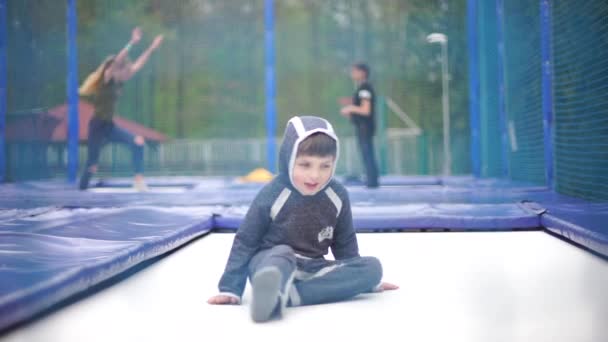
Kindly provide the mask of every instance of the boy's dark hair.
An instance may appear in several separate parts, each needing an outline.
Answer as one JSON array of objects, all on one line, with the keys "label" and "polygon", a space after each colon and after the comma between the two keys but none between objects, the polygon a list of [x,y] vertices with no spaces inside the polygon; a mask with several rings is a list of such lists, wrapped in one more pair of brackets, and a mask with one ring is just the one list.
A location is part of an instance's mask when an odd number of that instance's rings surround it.
[{"label": "boy's dark hair", "polygon": [[354,68],[361,71],[365,73],[366,77],[366,79],[369,79],[370,75],[371,72],[369,67],[367,64],[360,62],[358,63],[353,64],[353,68]]},{"label": "boy's dark hair", "polygon": [[319,132],[311,135],[302,141],[301,142],[298,147],[297,156],[303,155],[314,156],[321,156],[319,157],[331,156],[335,157],[337,154],[337,145],[335,140],[331,137],[324,133]]}]

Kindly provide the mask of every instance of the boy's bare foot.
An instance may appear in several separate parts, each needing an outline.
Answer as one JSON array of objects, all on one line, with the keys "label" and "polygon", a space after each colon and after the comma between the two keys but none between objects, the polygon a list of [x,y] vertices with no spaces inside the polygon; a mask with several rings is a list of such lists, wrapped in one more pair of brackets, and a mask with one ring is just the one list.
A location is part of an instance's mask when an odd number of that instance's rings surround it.
[{"label": "boy's bare foot", "polygon": [[400,289],[398,285],[386,282],[382,282],[378,287],[378,290],[381,291],[387,291]]}]

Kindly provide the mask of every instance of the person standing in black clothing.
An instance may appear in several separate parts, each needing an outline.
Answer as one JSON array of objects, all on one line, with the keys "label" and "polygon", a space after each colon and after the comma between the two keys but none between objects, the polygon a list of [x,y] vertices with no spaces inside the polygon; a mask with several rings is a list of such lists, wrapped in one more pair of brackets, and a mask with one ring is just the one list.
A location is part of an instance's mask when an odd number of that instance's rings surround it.
[{"label": "person standing in black clothing", "polygon": [[356,86],[356,90],[353,96],[352,104],[344,107],[340,110],[342,115],[349,118],[354,125],[366,173],[366,185],[370,188],[375,188],[379,186],[378,175],[378,170],[375,158],[373,143],[373,138],[375,131],[375,95],[373,87],[369,81],[370,71],[369,67],[363,63],[357,63],[352,66],[351,71],[351,77]]}]

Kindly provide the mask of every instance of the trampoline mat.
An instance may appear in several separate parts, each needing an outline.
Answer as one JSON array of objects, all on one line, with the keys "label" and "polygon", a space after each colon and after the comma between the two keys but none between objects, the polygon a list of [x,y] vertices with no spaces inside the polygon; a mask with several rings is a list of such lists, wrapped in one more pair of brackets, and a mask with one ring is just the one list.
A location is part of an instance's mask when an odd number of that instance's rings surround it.
[{"label": "trampoline mat", "polygon": [[[236,230],[242,221],[251,200],[263,185],[238,182],[230,178],[186,178],[148,178],[151,191],[142,193],[131,191],[129,178],[113,180],[85,192],[76,190],[73,185],[58,181],[20,183],[0,185],[0,256],[0,330],[32,317],[44,310],[107,279],[120,274],[140,263],[170,251],[197,237],[216,229]],[[549,230],[608,257],[608,235],[604,223],[608,217],[607,204],[593,204],[554,193],[542,187],[491,179],[475,180],[468,177],[437,178],[433,177],[390,177],[390,186],[370,190],[356,184],[349,187],[354,223],[357,231],[430,230],[472,231]]]},{"label": "trampoline mat", "polygon": [[[608,292],[604,291],[608,278],[608,264],[590,254],[542,232],[514,232],[436,234],[412,233],[358,234],[361,254],[379,257],[383,265],[385,280],[402,286],[398,291],[362,295],[348,301],[333,304],[288,308],[281,319],[260,325],[252,322],[249,316],[251,293],[248,285],[241,306],[213,306],[206,304],[206,299],[217,292],[217,282],[223,271],[233,238],[233,234],[212,234],[196,241],[128,278],[90,297],[62,309],[6,336],[3,342],[36,341],[44,342],[117,341],[246,341],[309,341],[312,334],[321,334],[324,339],[342,341],[377,341],[381,335],[400,341],[436,341],[469,342],[504,341],[517,342],[594,342],[608,340],[608,326],[605,322],[608,311]],[[315,327],[314,333],[298,333],[310,330],[311,325]]]}]

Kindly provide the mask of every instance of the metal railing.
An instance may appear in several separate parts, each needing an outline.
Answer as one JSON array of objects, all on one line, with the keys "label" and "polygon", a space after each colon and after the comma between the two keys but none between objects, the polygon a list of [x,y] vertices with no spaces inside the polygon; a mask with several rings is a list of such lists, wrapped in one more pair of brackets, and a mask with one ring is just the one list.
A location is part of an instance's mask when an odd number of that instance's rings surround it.
[{"label": "metal railing", "polygon": [[[259,167],[266,167],[266,139],[259,139],[226,139],[174,140],[155,147],[148,147],[145,151],[145,166],[147,174],[156,174],[171,175],[175,174],[198,175],[241,175]],[[402,134],[395,136],[388,136],[386,149],[386,174],[416,174],[425,173],[424,159],[419,155],[425,141],[422,136],[411,134]],[[110,173],[115,175],[131,173],[131,153],[125,146],[113,145],[103,150],[100,160],[100,174]],[[341,139],[340,150],[340,159],[338,163],[337,173],[349,175],[362,173],[362,165],[356,140],[353,136]],[[81,161],[86,160],[86,147],[81,147]],[[378,143],[376,143],[377,158],[379,162],[381,158]]]}]

